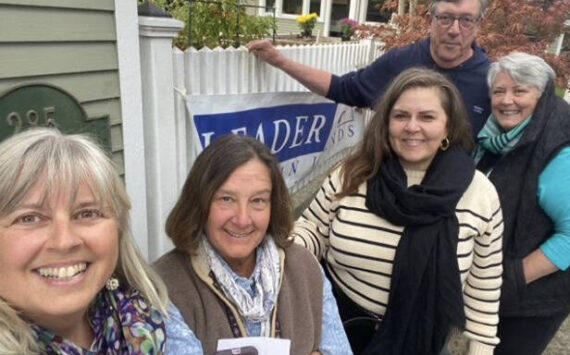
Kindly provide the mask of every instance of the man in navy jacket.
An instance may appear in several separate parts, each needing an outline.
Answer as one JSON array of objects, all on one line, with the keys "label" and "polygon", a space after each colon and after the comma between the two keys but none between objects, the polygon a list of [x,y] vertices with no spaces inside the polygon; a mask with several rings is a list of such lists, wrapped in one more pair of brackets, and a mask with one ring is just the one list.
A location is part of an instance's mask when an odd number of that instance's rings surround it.
[{"label": "man in navy jacket", "polygon": [[474,136],[480,131],[490,113],[490,106],[486,76],[490,63],[483,49],[474,43],[488,0],[433,0],[430,11],[426,16],[430,24],[430,34],[428,38],[402,48],[390,50],[366,67],[339,77],[332,74],[291,60],[283,55],[267,40],[258,40],[248,44],[248,49],[263,60],[287,73],[312,91],[337,102],[360,107],[373,107],[376,102],[392,79],[407,68],[421,66],[436,70],[444,74],[455,83],[461,93],[469,115]]}]

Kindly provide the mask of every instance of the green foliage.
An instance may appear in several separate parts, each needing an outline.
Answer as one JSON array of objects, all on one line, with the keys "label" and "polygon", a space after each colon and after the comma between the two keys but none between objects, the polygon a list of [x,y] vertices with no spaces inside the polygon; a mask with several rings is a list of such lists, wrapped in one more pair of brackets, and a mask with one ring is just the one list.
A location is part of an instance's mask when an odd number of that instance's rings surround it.
[{"label": "green foliage", "polygon": [[[225,48],[231,46],[237,47],[254,39],[265,37],[271,34],[276,27],[275,20],[271,17],[247,15],[245,6],[238,6],[238,0],[220,0],[216,3],[194,2],[190,5],[188,1],[182,0],[150,0],[155,4],[162,7],[175,18],[185,23],[185,28],[174,40],[174,44],[179,48],[184,49],[190,46],[199,49],[203,47],[214,48],[218,46]],[[191,44],[188,38],[189,14],[189,6],[192,6],[191,25]]]}]

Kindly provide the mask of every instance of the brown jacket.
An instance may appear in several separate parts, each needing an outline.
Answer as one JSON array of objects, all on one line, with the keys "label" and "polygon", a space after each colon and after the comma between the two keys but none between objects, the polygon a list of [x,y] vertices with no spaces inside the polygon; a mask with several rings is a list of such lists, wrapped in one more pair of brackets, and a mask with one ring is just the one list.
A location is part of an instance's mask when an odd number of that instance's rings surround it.
[{"label": "brown jacket", "polygon": [[[234,337],[225,310],[221,302],[224,302],[234,315],[242,334],[247,334],[245,325],[235,306],[231,302],[214,284],[210,275],[208,263],[205,254],[198,252],[195,256],[177,250],[173,250],[155,262],[154,266],[167,285],[171,301],[177,306],[186,322],[201,342],[206,355],[210,355],[216,351],[218,339]],[[292,245],[281,251],[282,278],[277,304],[272,314],[272,324],[271,335],[275,337],[275,323],[279,320],[282,338],[291,339],[291,354],[306,355],[319,348],[321,337],[323,297],[323,279],[318,263],[312,254],[298,245]]]}]

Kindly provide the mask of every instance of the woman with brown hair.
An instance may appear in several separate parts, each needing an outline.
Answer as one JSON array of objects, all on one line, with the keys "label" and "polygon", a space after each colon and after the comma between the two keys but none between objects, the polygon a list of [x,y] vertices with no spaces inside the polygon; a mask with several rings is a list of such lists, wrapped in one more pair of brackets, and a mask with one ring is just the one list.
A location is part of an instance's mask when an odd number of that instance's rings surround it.
[{"label": "woman with brown hair", "polygon": [[180,310],[184,320],[196,334],[193,351],[211,354],[216,351],[218,340],[224,338],[261,336],[291,339],[291,354],[348,354],[350,350],[340,320],[330,285],[314,257],[305,249],[296,245],[288,238],[292,225],[288,192],[275,158],[263,144],[250,137],[228,135],[215,141],[198,156],[188,176],[179,199],[167,220],[166,230],[176,246],[175,250],[160,258],[155,265],[167,285],[171,299]]},{"label": "woman with brown hair", "polygon": [[493,186],[483,174],[475,171],[474,163],[468,154],[473,144],[467,116],[457,89],[443,75],[430,70],[414,68],[404,71],[393,81],[381,99],[359,147],[328,176],[315,198],[296,223],[293,232],[296,242],[305,246],[324,263],[332,281],[340,312],[354,352],[374,354],[440,354],[451,328],[459,327],[470,340],[470,354],[491,354],[499,340],[496,335],[502,267],[502,218],[498,196]]}]

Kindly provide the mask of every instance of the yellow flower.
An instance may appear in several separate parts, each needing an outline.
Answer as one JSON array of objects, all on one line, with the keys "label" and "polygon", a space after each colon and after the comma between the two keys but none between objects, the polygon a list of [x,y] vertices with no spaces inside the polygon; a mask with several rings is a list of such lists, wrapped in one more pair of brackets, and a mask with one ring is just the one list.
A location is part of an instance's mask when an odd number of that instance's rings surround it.
[{"label": "yellow flower", "polygon": [[313,13],[302,15],[297,18],[297,22],[301,24],[303,24],[309,22],[315,22],[318,17],[317,13],[313,12]]}]

